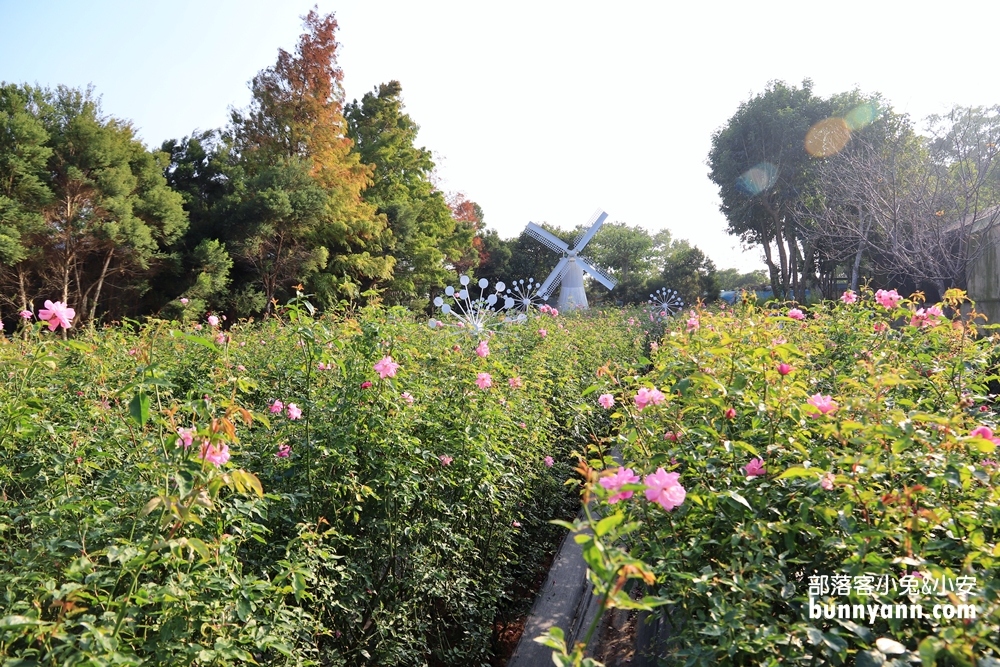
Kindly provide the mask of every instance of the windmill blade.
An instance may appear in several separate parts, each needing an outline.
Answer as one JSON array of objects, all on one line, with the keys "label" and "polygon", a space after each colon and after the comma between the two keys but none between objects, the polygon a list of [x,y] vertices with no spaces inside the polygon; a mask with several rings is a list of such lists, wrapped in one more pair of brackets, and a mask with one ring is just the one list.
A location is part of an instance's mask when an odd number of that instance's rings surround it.
[{"label": "windmill blade", "polygon": [[550,294],[561,281],[567,267],[569,260],[567,257],[563,257],[552,271],[537,292],[543,299],[547,299]]},{"label": "windmill blade", "polygon": [[574,250],[579,253],[593,237],[603,224],[609,214],[601,210],[598,210],[591,219],[591,225],[589,229],[586,233],[574,247]]},{"label": "windmill blade", "polygon": [[568,245],[560,239],[534,223],[529,222],[524,232],[539,241],[553,250],[560,253],[566,253],[569,249]]},{"label": "windmill blade", "polygon": [[580,264],[581,268],[593,278],[610,290],[614,288],[617,283],[615,280],[596,268],[588,261],[582,258],[577,257],[576,261]]}]

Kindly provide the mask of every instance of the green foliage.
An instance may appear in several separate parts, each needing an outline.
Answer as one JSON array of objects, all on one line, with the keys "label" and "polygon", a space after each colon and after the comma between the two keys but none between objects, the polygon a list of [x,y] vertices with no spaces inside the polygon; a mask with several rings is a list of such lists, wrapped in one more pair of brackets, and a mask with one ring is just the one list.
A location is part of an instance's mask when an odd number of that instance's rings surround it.
[{"label": "green foliage", "polygon": [[83,92],[62,87],[54,91],[4,86],[3,98],[6,145],[0,146],[0,159],[6,183],[0,204],[4,212],[4,232],[0,242],[6,265],[2,281],[16,293],[20,309],[32,303],[35,291],[52,290],[61,301],[73,300],[81,320],[93,322],[110,291],[115,298],[134,298],[145,290],[143,279],[155,272],[161,252],[178,240],[187,228],[187,217],[182,208],[180,196],[168,187],[162,174],[167,156],[150,152],[136,139],[129,123],[103,116],[89,91]]},{"label": "green foliage", "polygon": [[768,276],[764,271],[758,270],[742,273],[737,268],[730,268],[716,272],[716,282],[720,290],[738,290],[748,288],[753,288],[768,282]]},{"label": "green foliage", "polygon": [[[803,321],[787,317],[788,310],[762,309],[750,304],[716,314],[700,310],[694,326],[678,321],[654,348],[651,371],[615,390],[618,442],[624,463],[642,476],[660,468],[677,473],[688,494],[681,506],[670,512],[637,496],[597,511],[622,513],[622,525],[642,524],[623,535],[606,532],[607,543],[628,545],[630,555],[648,564],[657,579],[649,592],[670,602],[658,611],[671,627],[661,658],[669,664],[758,665],[799,664],[891,664],[956,665],[993,664],[1000,654],[1000,591],[995,573],[999,561],[996,438],[979,426],[995,427],[995,408],[986,382],[995,381],[996,337],[979,337],[957,313],[975,316],[957,289],[942,304],[954,318],[924,313],[919,295],[892,310],[873,304],[867,291],[858,304],[818,303]],[[923,605],[923,618],[818,618],[811,605]],[[870,596],[853,586],[849,596],[809,589],[823,576],[890,578],[891,586]],[[950,591],[908,593],[895,583],[914,571],[928,581],[951,580]],[[973,604],[978,612],[973,620],[934,618],[936,604]],[[664,401],[637,409],[634,399],[639,388],[653,386],[664,392]],[[970,593],[955,592],[955,581],[964,575],[976,581]],[[616,466],[595,450],[591,466]],[[750,477],[747,465],[759,458],[763,473]],[[822,395],[835,401],[821,415]]]},{"label": "green foliage", "polygon": [[[796,216],[799,203],[814,187],[814,162],[805,148],[805,139],[811,126],[829,116],[829,103],[813,95],[811,82],[806,79],[800,89],[775,81],[762,93],[743,103],[728,123],[713,136],[709,156],[710,178],[719,188],[721,209],[729,224],[729,233],[740,237],[742,243],[762,246],[769,270],[774,294],[790,297],[806,266],[798,240],[800,236]],[[804,302],[803,284],[798,299]]]},{"label": "green foliage", "polygon": [[468,254],[472,248],[472,235],[454,219],[442,192],[435,187],[431,179],[434,167],[430,150],[415,146],[418,127],[403,109],[400,82],[392,81],[346,106],[348,133],[362,162],[374,167],[371,185],[363,192],[363,199],[377,207],[378,213],[386,217],[391,235],[385,253],[395,259],[393,276],[386,286],[385,298],[388,303],[409,304],[419,299],[421,307],[428,302],[431,290],[444,287],[448,274],[445,268],[445,260]]},{"label": "green foliage", "polygon": [[[607,437],[611,421],[582,397],[602,365],[637,358],[641,341],[615,316],[599,314],[531,322],[489,339],[490,356],[476,356],[477,340],[431,329],[401,308],[365,310],[320,318],[302,295],[263,324],[238,323],[225,331],[204,322],[182,325],[160,321],[80,333],[64,344],[37,324],[0,348],[0,507],[0,659],[50,665],[121,664],[421,665],[428,663],[462,666],[487,662],[492,649],[492,624],[500,609],[509,608],[518,583],[533,581],[559,531],[548,519],[574,515],[575,495],[564,486],[577,450]],[[373,365],[388,354],[400,365],[396,376],[380,378]],[[199,456],[211,447],[232,457],[219,468]],[[491,372],[495,386],[483,391],[474,382],[478,372]],[[300,419],[290,419],[292,402],[303,411]],[[278,398],[286,409],[270,410]]]}]

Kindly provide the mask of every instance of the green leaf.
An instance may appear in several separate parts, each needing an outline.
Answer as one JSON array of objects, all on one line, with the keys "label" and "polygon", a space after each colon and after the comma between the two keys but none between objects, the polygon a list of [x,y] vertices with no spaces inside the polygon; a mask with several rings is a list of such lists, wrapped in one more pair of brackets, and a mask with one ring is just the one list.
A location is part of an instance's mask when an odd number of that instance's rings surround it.
[{"label": "green leaf", "polygon": [[129,411],[132,418],[141,428],[149,418],[149,398],[144,391],[140,390],[129,403]]},{"label": "green leaf", "polygon": [[597,384],[591,385],[581,392],[580,397],[584,397],[596,391],[600,387]]},{"label": "green leaf", "polygon": [[923,667],[934,667],[936,663],[936,656],[943,646],[941,640],[933,636],[928,636],[918,645],[918,651],[921,661]]},{"label": "green leaf", "polygon": [[162,503],[162,499],[160,496],[156,496],[148,501],[141,511],[139,516],[146,516],[156,509]]},{"label": "green leaf", "polygon": [[624,521],[624,514],[620,512],[616,512],[615,514],[604,518],[599,521],[593,529],[598,538],[603,536],[616,527]]},{"label": "green leaf", "polygon": [[741,504],[752,511],[753,508],[751,506],[748,502],[745,497],[734,491],[729,491],[728,494],[732,499]]},{"label": "green leaf", "polygon": [[818,477],[818,472],[814,469],[809,469],[801,467],[792,467],[780,474],[776,479],[790,479],[806,477],[814,478],[814,479]]},{"label": "green leaf", "polygon": [[885,655],[879,651],[874,649],[873,650],[865,651],[857,653],[855,660],[855,667],[879,667],[885,663]]}]

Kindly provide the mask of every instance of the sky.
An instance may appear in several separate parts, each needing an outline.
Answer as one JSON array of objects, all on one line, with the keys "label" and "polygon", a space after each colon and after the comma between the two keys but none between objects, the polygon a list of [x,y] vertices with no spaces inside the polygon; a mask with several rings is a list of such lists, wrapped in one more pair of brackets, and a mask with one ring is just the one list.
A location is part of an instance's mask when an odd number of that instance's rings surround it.
[{"label": "sky", "polygon": [[719,268],[762,269],[761,249],[744,250],[727,229],[706,163],[713,133],[724,126],[740,105],[776,79],[797,85],[809,77],[821,97],[853,89],[881,93],[894,109],[919,120],[958,105],[1000,105],[1000,77],[995,76],[996,50],[992,28],[1000,17],[1000,3],[954,0],[944,5],[903,2],[702,2],[507,0],[503,2],[424,0],[147,0],[0,0],[0,81],[95,88],[106,114],[132,121],[147,146],[226,125],[230,109],[247,106],[251,77],[275,62],[279,47],[293,51],[302,30],[301,17],[313,6],[336,14],[346,100],[358,99],[384,81],[400,80],[405,109],[419,126],[418,144],[434,152],[440,188],[463,193],[484,208],[486,224],[506,238],[518,235],[530,220],[569,229],[586,222],[598,207],[608,212],[610,220],[669,232],[702,248]]}]

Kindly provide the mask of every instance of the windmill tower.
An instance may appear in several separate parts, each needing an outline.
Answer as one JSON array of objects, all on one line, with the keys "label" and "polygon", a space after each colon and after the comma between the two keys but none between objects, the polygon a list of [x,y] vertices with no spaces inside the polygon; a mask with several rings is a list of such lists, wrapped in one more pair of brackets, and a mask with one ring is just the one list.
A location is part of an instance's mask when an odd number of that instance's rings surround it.
[{"label": "windmill tower", "polygon": [[589,227],[574,241],[572,249],[560,239],[532,222],[528,223],[525,232],[554,251],[562,254],[561,259],[539,289],[539,295],[546,300],[557,286],[561,285],[557,306],[560,311],[573,308],[585,309],[589,307],[584,286],[584,271],[610,290],[616,285],[616,281],[604,274],[579,254],[603,224],[607,217],[605,212],[598,210],[588,223]]}]

